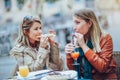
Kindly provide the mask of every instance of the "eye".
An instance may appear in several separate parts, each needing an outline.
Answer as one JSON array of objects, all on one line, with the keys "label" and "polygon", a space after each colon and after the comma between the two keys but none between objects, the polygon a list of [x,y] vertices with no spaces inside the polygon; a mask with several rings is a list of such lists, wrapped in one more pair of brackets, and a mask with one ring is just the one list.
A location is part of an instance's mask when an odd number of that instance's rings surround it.
[{"label": "eye", "polygon": [[43,28],[41,27],[37,27],[33,30],[41,30]]},{"label": "eye", "polygon": [[38,28],[41,30],[42,28],[43,27]]},{"label": "eye", "polygon": [[37,26],[34,30],[38,30]]},{"label": "eye", "polygon": [[80,22],[79,21],[75,21],[75,24],[79,24]]}]

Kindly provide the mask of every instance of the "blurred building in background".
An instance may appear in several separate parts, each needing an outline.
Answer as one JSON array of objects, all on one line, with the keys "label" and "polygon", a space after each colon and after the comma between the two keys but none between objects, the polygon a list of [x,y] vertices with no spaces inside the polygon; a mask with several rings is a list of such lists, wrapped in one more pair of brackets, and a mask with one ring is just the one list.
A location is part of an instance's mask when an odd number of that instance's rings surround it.
[{"label": "blurred building in background", "polygon": [[[57,35],[56,39],[59,43],[60,41],[61,50],[65,51],[64,50],[64,47],[66,43],[70,42],[71,38],[70,35],[71,35],[73,31],[72,27],[73,27],[72,19],[72,15],[73,11],[78,10],[76,9],[87,8],[85,7],[93,9],[98,17],[101,25],[104,29],[111,33],[116,33],[112,30],[116,30],[119,27],[116,26],[119,26],[118,22],[117,24],[116,22],[120,20],[114,16],[116,16],[119,17],[115,14],[119,14],[120,6],[120,0],[0,0],[0,8],[1,6],[0,13],[0,21],[1,19],[0,26],[0,46],[4,44],[4,41],[6,46],[6,43],[8,48],[7,55],[13,44],[12,41],[15,40],[21,22],[24,16],[29,15],[31,15],[39,18],[42,19],[43,24],[44,28],[43,26],[44,33],[47,33],[50,28],[54,29],[55,30]],[[114,44],[114,50],[120,50],[120,46],[116,43],[116,40],[120,40],[119,38],[115,37],[115,39],[113,38],[115,40]],[[3,48],[3,50],[0,50],[0,54],[5,54],[4,49],[4,47],[2,47],[1,49]],[[113,28],[113,24],[117,28],[115,29],[110,29],[110,27]],[[115,17],[115,23],[114,24],[112,18],[114,18]],[[4,38],[8,38],[7,39],[4,40]],[[117,34],[113,34],[113,36],[115,35]],[[7,40],[8,43],[5,41]],[[9,48],[8,46],[9,44]]]}]

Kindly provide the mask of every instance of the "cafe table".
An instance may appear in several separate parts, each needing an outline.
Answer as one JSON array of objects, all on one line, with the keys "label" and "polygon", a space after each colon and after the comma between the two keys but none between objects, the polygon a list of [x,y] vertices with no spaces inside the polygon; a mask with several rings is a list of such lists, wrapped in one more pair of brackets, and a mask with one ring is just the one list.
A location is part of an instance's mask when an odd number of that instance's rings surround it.
[{"label": "cafe table", "polygon": [[[77,80],[77,72],[73,70],[62,71],[52,70],[38,70],[40,71],[29,72],[29,75],[25,78],[28,80]],[[15,79],[8,79],[11,80],[25,80],[20,76],[19,72],[17,72],[17,76],[15,77],[13,78]]]}]

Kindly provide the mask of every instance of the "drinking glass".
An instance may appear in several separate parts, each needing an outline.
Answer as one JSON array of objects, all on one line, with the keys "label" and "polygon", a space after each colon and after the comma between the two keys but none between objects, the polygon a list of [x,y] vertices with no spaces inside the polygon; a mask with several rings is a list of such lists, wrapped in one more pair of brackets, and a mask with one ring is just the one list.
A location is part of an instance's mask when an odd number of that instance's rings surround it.
[{"label": "drinking glass", "polygon": [[78,62],[77,64],[77,59],[80,55],[78,51],[77,53],[76,51],[72,53],[71,52],[71,56],[74,60],[74,64],[76,64],[77,66]]},{"label": "drinking glass", "polygon": [[77,64],[77,59],[80,55],[78,50],[75,49],[78,48],[79,48],[78,42],[74,34],[72,36],[72,42],[74,49],[73,53],[71,53],[71,56],[74,60],[74,64]]},{"label": "drinking glass", "polygon": [[21,78],[22,76],[24,80],[28,79],[25,77],[27,77],[29,73],[29,69],[28,66],[24,65],[20,66],[19,67],[19,73],[21,76]]},{"label": "drinking glass", "polygon": [[72,36],[72,42],[74,49],[74,50],[71,54],[71,56],[74,60],[73,66],[75,66],[75,70],[77,71],[77,79],[79,80],[81,78],[80,69],[80,63],[77,62],[77,60],[80,55],[79,51],[79,47],[80,47],[76,38],[74,34]]}]

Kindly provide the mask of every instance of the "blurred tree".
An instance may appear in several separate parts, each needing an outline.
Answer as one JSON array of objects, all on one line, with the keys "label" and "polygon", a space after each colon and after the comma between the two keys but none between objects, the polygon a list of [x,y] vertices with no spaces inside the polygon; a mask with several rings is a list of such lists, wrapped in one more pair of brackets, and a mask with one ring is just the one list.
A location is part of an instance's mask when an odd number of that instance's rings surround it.
[{"label": "blurred tree", "polygon": [[59,0],[46,0],[46,2],[54,3],[55,2]]},{"label": "blurred tree", "polygon": [[24,4],[24,0],[18,0],[16,1],[20,4]]},{"label": "blurred tree", "polygon": [[119,11],[120,9],[120,0],[117,0],[117,2],[119,6]]},{"label": "blurred tree", "polygon": [[[120,9],[120,0],[95,0],[96,7],[100,10],[116,10]],[[106,6],[106,4],[107,4],[107,5]]]},{"label": "blurred tree", "polygon": [[73,6],[73,0],[67,0],[67,6],[69,10],[72,10]]},{"label": "blurred tree", "polygon": [[40,19],[42,19],[43,9],[43,7],[45,0],[36,0],[36,11]]},{"label": "blurred tree", "polygon": [[17,0],[18,8],[21,10],[23,6],[24,2],[24,0]]},{"label": "blurred tree", "polygon": [[73,8],[74,0],[65,0],[68,2],[66,3],[68,10],[69,16],[72,16],[71,12],[72,13],[73,12]]},{"label": "blurred tree", "polygon": [[11,0],[3,0],[5,1],[5,5],[6,11],[10,11],[11,7]]}]

